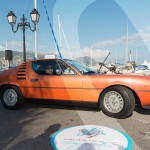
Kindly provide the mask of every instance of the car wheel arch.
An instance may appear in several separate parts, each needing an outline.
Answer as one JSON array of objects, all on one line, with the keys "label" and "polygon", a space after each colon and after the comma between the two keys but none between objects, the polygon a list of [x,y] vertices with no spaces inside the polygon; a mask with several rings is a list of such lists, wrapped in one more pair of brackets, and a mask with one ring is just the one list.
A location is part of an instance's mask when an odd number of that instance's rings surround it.
[{"label": "car wheel arch", "polygon": [[124,85],[116,84],[117,85],[112,85],[107,87],[103,89],[99,96],[98,101],[98,106],[100,109],[100,101],[101,97],[105,90],[106,91],[108,89],[112,87],[119,86],[128,88],[133,94],[135,98],[135,101],[136,105],[141,106],[141,102],[138,96],[134,90],[129,87]]},{"label": "car wheel arch", "polygon": [[15,87],[19,89],[21,94],[22,94],[22,98],[23,96],[23,95],[20,89],[17,85],[11,84],[2,84],[4,85],[0,85],[0,93],[2,89],[6,87],[10,87],[8,86],[12,87],[10,86]]}]

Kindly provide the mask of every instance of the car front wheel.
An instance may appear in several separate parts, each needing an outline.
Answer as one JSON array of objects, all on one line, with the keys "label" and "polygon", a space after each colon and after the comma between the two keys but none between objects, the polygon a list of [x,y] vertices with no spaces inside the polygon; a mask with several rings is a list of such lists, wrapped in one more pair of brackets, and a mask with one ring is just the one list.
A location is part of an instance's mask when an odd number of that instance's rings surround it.
[{"label": "car front wheel", "polygon": [[125,118],[132,114],[133,111],[135,107],[135,99],[133,94],[131,90],[123,86],[114,86],[105,90],[102,94],[100,98],[100,105],[103,112],[105,114],[108,116],[116,118]]},{"label": "car front wheel", "polygon": [[2,105],[7,109],[12,109],[10,110],[18,108],[22,103],[23,102],[23,98],[21,93],[19,89],[17,87],[13,86],[7,86],[3,88],[0,94],[0,97]]}]

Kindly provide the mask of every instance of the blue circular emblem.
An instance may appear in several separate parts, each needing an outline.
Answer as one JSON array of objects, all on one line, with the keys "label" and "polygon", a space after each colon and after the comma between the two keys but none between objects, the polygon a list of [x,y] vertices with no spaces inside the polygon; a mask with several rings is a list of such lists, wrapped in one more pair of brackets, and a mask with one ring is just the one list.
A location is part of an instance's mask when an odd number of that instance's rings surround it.
[{"label": "blue circular emblem", "polygon": [[120,131],[106,127],[102,126],[90,125],[86,125],[82,126],[76,126],[60,130],[54,134],[53,135],[50,140],[51,143],[55,150],[131,150],[132,148],[133,142],[130,136]]}]

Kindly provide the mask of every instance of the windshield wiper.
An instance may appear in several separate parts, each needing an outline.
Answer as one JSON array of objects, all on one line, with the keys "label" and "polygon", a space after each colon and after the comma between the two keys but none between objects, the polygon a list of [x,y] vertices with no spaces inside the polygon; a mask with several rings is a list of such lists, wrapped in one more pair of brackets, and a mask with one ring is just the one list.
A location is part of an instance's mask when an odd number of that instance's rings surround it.
[{"label": "windshield wiper", "polygon": [[86,72],[82,73],[84,74],[96,74],[96,72],[94,71],[88,71]]}]

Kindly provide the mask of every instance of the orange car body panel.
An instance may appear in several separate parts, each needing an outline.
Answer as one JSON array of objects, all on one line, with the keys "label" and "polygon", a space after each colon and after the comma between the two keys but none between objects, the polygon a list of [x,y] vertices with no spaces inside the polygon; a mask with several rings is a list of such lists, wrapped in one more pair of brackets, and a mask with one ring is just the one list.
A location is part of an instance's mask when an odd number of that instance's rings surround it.
[{"label": "orange car body panel", "polygon": [[33,71],[31,64],[32,64],[32,61],[28,61],[30,62],[23,63],[19,66],[5,71],[0,73],[0,86],[4,85],[9,84],[15,85],[19,87],[21,91],[24,98],[44,99],[46,100],[50,99],[51,100],[63,100],[74,101],[91,102],[98,103],[99,99],[99,97],[102,91],[111,86],[118,85],[122,85],[127,87],[134,91],[138,96],[140,100],[142,106],[150,106],[150,77],[145,76],[131,75],[120,75],[116,74],[112,75],[103,75],[99,74],[93,75],[83,75],[79,73],[76,69],[74,69],[77,73],[77,75],[59,75],[51,76],[43,75],[39,75]]}]

